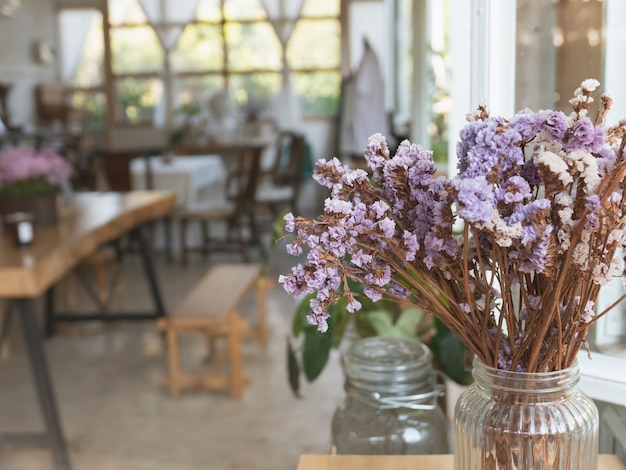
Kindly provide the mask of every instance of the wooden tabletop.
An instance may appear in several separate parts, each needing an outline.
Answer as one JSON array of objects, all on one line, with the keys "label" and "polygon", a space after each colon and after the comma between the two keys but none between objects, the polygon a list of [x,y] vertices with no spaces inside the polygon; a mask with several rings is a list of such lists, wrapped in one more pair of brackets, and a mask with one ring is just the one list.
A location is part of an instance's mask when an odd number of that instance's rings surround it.
[{"label": "wooden tabletop", "polygon": [[61,216],[61,221],[56,225],[35,231],[33,245],[23,248],[17,247],[5,229],[0,240],[0,297],[7,298],[37,297],[103,244],[115,239],[148,221],[156,219],[172,210],[177,200],[173,193],[165,191],[134,191],[127,193],[94,193],[77,193],[75,200]]},{"label": "wooden tabletop", "polygon": [[[423,470],[453,470],[453,455],[431,455],[399,456],[395,455],[381,456],[323,455],[302,455],[297,470]],[[615,455],[600,455],[598,470],[625,470],[624,466]]]}]

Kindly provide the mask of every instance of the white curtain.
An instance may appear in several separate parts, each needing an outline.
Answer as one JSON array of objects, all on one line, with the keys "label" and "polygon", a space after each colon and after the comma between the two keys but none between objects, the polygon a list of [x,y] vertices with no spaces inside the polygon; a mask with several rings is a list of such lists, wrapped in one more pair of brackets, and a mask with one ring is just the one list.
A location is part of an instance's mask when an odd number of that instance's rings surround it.
[{"label": "white curtain", "polygon": [[280,129],[287,130],[297,129],[300,125],[301,118],[299,106],[297,98],[293,92],[290,79],[290,72],[286,57],[287,44],[301,13],[304,2],[304,0],[262,0],[262,3],[267,13],[269,21],[272,25],[281,44],[283,53],[282,60],[282,85],[281,90],[276,98],[275,109],[277,124]]},{"label": "white curtain", "polygon": [[[199,0],[139,0],[142,8],[149,22],[153,28],[167,56],[175,46],[186,24],[192,21],[195,17]],[[173,102],[171,79],[169,68],[169,57],[166,57],[166,68],[162,76],[164,86],[166,90],[157,106],[153,120],[155,127],[160,128],[165,127],[172,118]]]},{"label": "white curtain", "polygon": [[98,17],[99,12],[92,10],[67,10],[62,12],[59,19],[59,27],[61,58],[61,70],[62,80],[66,83],[74,83],[74,79],[81,57],[85,43],[86,38],[94,20]]},{"label": "white curtain", "polygon": [[267,13],[268,18],[284,48],[285,48],[296,23],[300,16],[304,2],[304,0],[261,0],[264,7]]},{"label": "white curtain", "polygon": [[[176,44],[184,28],[184,25],[190,22],[195,18],[198,0],[140,0],[140,3],[148,19],[155,31],[163,48],[169,52]],[[166,23],[179,23],[182,25],[170,25]]]}]

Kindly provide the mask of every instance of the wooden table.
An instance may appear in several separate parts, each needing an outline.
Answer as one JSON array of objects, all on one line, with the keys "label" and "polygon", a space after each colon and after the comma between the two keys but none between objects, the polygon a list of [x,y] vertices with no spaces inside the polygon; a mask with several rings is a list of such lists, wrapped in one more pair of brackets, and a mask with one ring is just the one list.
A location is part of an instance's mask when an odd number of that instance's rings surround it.
[{"label": "wooden table", "polygon": [[[423,470],[453,470],[453,455],[393,456],[368,456],[324,455],[302,455],[297,470]],[[598,470],[625,470],[624,466],[615,455],[599,455],[599,461]]]},{"label": "wooden table", "polygon": [[[132,161],[130,165],[133,190],[165,190],[174,192],[177,196],[177,206],[182,207],[196,204],[204,198],[224,198],[224,191],[223,184],[227,176],[222,159],[219,155],[171,156],[168,161],[163,157],[155,157],[148,159],[137,158]],[[151,186],[148,186],[147,177],[148,167],[152,175]]]},{"label": "wooden table", "polygon": [[48,446],[52,453],[57,470],[69,470],[71,467],[59,419],[56,402],[49,374],[35,312],[35,299],[45,294],[47,299],[46,320],[47,330],[51,329],[53,320],[62,320],[64,316],[53,316],[52,303],[53,285],[102,245],[128,234],[137,242],[143,262],[144,270],[156,310],[147,314],[115,314],[111,313],[80,316],[80,319],[153,319],[165,314],[164,308],[149,249],[142,234],[142,225],[171,211],[176,203],[176,197],[172,192],[139,191],[127,193],[79,193],[58,224],[35,232],[34,242],[30,247],[18,248],[5,230],[0,241],[0,298],[8,299],[5,319],[16,309],[22,321],[22,328],[32,368],[45,427],[44,434],[0,434],[0,441]]}]

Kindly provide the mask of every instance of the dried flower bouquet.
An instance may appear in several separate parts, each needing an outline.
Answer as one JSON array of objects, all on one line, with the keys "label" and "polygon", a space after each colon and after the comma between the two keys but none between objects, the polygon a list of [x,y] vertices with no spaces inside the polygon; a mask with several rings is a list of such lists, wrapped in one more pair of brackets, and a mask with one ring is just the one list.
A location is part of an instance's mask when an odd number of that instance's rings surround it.
[{"label": "dried flower bouquet", "polygon": [[278,279],[292,296],[315,293],[308,321],[326,331],[329,305],[344,297],[351,312],[359,311],[360,301],[349,289],[348,278],[363,283],[366,296],[374,300],[385,298],[432,313],[441,320],[487,365],[511,371],[542,372],[564,369],[573,363],[591,324],[620,301],[601,313],[594,310],[601,287],[625,271],[620,251],[625,244],[626,162],[624,152],[626,121],[605,130],[604,121],[611,104],[609,96],[602,96],[595,121],[587,115],[599,82],[585,79],[571,101],[574,110],[569,116],[561,112],[522,110],[509,119],[493,116],[483,107],[469,117],[469,123],[461,132],[457,147],[458,174],[451,178],[437,177],[431,153],[405,140],[392,158],[383,135],[371,135],[364,154],[372,173],[347,168],[337,159],[317,161],[314,179],[331,190],[322,214],[314,220],[286,215],[286,231],[295,235],[286,248],[291,255],[300,256],[306,248],[306,262],[292,267],[292,273]]},{"label": "dried flower bouquet", "polygon": [[0,152],[0,197],[16,197],[35,196],[50,193],[60,184],[62,180],[67,179],[72,175],[72,166],[66,159],[49,149],[38,149],[24,146],[6,149]]}]

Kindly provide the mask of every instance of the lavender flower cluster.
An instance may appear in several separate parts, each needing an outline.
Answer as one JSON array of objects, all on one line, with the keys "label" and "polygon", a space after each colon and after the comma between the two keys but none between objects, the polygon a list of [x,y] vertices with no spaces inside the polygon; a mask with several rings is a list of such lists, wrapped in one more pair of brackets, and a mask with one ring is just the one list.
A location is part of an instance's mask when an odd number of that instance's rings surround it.
[{"label": "lavender flower cluster", "polygon": [[[402,142],[392,157],[382,134],[371,135],[364,154],[371,172],[350,169],[337,159],[318,161],[313,178],[331,191],[323,212],[315,221],[287,214],[286,231],[295,235],[286,250],[296,257],[306,252],[306,261],[278,280],[292,296],[316,293],[308,320],[322,331],[327,330],[328,306],[342,297],[346,298],[349,311],[358,311],[361,305],[348,286],[348,278],[363,283],[365,296],[375,301],[383,297],[433,313],[449,326],[473,351],[502,368],[525,369],[541,359],[561,364],[571,359],[565,342],[570,340],[579,347],[593,318],[599,287],[624,272],[624,260],[614,254],[625,245],[624,139],[626,123],[606,130],[602,122],[612,100],[603,95],[599,115],[594,123],[587,114],[599,82],[585,79],[571,101],[573,113],[522,110],[509,119],[490,115],[483,106],[470,117],[457,145],[458,173],[453,178],[437,177],[431,153],[408,141]],[[462,235],[453,232],[461,223]]]},{"label": "lavender flower cluster", "polygon": [[5,190],[17,183],[42,178],[51,186],[58,185],[61,181],[70,177],[72,173],[72,166],[66,159],[49,149],[35,149],[31,147],[15,147],[0,152],[0,190]]}]

